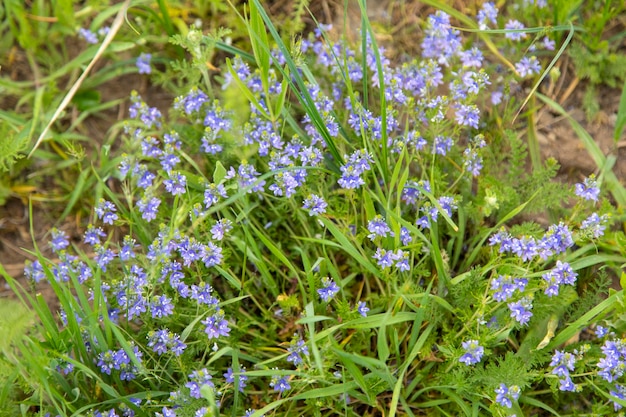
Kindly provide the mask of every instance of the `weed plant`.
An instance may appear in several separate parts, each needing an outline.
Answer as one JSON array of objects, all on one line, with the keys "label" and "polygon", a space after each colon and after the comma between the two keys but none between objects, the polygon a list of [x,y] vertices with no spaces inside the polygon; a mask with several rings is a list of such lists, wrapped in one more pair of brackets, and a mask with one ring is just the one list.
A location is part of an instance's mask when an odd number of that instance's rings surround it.
[{"label": "weed plant", "polygon": [[[164,114],[134,92],[123,136],[123,153],[106,157],[119,168],[96,185],[91,224],[85,226],[84,251],[60,229],[50,231],[51,260],[40,254],[24,271],[32,282],[48,281],[62,309],[53,312],[42,297],[24,290],[5,273],[7,280],[40,319],[35,331],[3,347],[24,392],[23,415],[100,416],[347,416],[614,415],[625,405],[624,293],[609,288],[616,271],[624,264],[623,233],[610,230],[616,213],[600,189],[608,181],[615,196],[624,192],[604,169],[571,187],[552,181],[559,164],[551,159],[527,172],[527,145],[513,130],[515,117],[525,103],[524,86],[535,87],[552,61],[537,58],[536,51],[562,52],[544,28],[525,28],[523,22],[499,14],[493,3],[485,3],[472,19],[444,7],[425,20],[420,56],[396,63],[387,58],[363,12],[360,45],[350,45],[322,23],[309,37],[284,41],[258,0],[253,0],[242,17],[248,30],[251,52],[239,51],[218,37],[192,30],[171,40],[189,51],[191,63],[172,66],[182,79],[195,79]],[[199,63],[215,47],[234,53],[218,77],[212,77]],[[140,70],[151,73],[147,55],[141,56]],[[454,27],[451,15],[467,26],[466,33]],[[539,212],[548,216],[545,223],[529,221]]]}]

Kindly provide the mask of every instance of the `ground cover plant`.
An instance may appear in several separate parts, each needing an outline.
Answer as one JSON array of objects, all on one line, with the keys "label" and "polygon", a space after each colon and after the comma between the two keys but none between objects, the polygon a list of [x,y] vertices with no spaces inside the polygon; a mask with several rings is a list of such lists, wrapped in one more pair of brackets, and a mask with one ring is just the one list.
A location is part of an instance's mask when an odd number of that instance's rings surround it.
[{"label": "ground cover plant", "polygon": [[[37,319],[36,331],[25,332],[33,317],[22,310],[14,310],[16,327],[2,347],[5,359],[16,371],[8,376],[22,392],[20,411],[23,415],[127,416],[396,415],[613,415],[625,405],[624,293],[610,288],[613,281],[624,284],[624,234],[612,227],[624,219],[614,205],[626,195],[607,158],[598,157],[598,170],[571,187],[554,181],[559,162],[535,158],[527,169],[528,144],[515,131],[515,121],[578,29],[574,24],[528,28],[487,1],[470,18],[441,3],[423,23],[420,55],[391,62],[363,12],[359,43],[353,44],[323,22],[303,37],[283,38],[259,1],[252,0],[239,16],[248,32],[249,51],[229,45],[227,30],[208,35],[194,28],[170,38],[188,57],[171,65],[164,77],[180,77],[177,96],[163,112],[134,92],[118,151],[101,155],[113,167],[94,182],[93,212],[80,245],[56,227],[50,231],[51,260],[36,248],[36,259],[24,271],[33,284],[46,281],[58,296],[59,311],[3,273]],[[207,70],[206,56],[228,53],[221,72],[213,77]],[[153,72],[148,54],[135,61],[141,73]],[[520,2],[519,8],[547,8],[542,2]],[[4,388],[3,399],[19,395]]]}]

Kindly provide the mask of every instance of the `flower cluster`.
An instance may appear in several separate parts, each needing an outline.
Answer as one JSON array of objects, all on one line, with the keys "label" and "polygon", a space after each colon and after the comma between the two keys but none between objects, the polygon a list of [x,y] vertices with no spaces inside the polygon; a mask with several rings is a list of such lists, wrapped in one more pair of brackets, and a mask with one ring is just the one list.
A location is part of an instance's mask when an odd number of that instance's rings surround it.
[{"label": "flower cluster", "polygon": [[[139,371],[136,365],[127,352],[123,348],[116,351],[110,350],[103,352],[98,355],[97,365],[102,373],[109,375],[115,370],[120,371],[119,379],[129,381],[135,379]],[[141,363],[142,353],[137,346],[132,346],[134,358]]]},{"label": "flower cluster", "polygon": [[512,402],[517,400],[519,398],[521,391],[518,385],[507,386],[505,383],[501,383],[498,388],[495,389],[496,397],[496,402],[501,405],[507,408],[512,408],[513,404]]},{"label": "flower cluster", "polygon": [[554,367],[551,374],[558,375],[560,384],[559,390],[564,391],[576,391],[577,387],[573,382],[570,376],[570,371],[573,371],[576,363],[576,355],[571,353],[556,350],[549,365]]},{"label": "flower cluster", "polygon": [[170,352],[176,356],[180,356],[184,351],[187,346],[185,343],[180,340],[180,336],[167,329],[163,329],[159,330],[148,332],[147,337],[148,341],[147,346],[151,348],[156,353],[160,355]]}]

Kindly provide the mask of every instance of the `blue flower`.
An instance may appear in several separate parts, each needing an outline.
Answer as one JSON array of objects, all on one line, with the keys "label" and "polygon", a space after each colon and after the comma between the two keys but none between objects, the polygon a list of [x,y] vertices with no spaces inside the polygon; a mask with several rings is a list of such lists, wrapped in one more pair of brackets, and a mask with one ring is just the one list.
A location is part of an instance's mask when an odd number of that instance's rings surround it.
[{"label": "blue flower", "polygon": [[511,312],[510,316],[522,325],[526,325],[530,319],[533,315],[531,311],[532,307],[532,303],[529,298],[524,297],[524,298],[516,302],[508,303],[508,306]]},{"label": "blue flower", "polygon": [[229,233],[232,229],[232,222],[227,219],[221,219],[212,226],[210,230],[213,239],[218,240],[218,241],[223,239],[227,233]]},{"label": "blue flower", "polygon": [[96,34],[94,34],[91,30],[84,28],[80,28],[78,31],[78,35],[83,38],[86,42],[90,44],[94,44],[98,43],[98,38]]},{"label": "blue flower", "polygon": [[392,232],[391,230],[381,215],[376,215],[373,219],[368,222],[368,231],[371,233],[367,236],[370,240],[374,240],[378,236],[385,237]]},{"label": "blue flower", "polygon": [[158,209],[161,203],[160,199],[156,197],[152,197],[149,195],[145,195],[142,199],[137,202],[137,206],[141,214],[143,219],[149,222],[155,219],[158,213]]},{"label": "blue flower", "polygon": [[328,302],[338,293],[340,289],[338,285],[331,279],[327,277],[323,277],[322,282],[323,287],[317,291],[320,297],[324,302]]},{"label": "blue flower", "polygon": [[309,210],[309,216],[313,216],[321,214],[326,212],[327,204],[323,198],[313,194],[303,201],[303,208]]},{"label": "blue flower", "polygon": [[172,172],[169,172],[169,178],[163,182],[167,191],[173,195],[178,195],[186,193],[186,185],[187,181],[186,177],[182,174],[173,170]]},{"label": "blue flower", "polygon": [[108,224],[112,225],[114,221],[118,219],[118,215],[116,213],[117,210],[113,203],[110,202],[103,199],[101,199],[95,209],[95,212],[98,218],[102,220],[104,224]]},{"label": "blue flower", "polygon": [[469,366],[480,362],[484,354],[484,347],[480,346],[478,340],[470,340],[462,343],[462,347],[466,351],[459,359],[460,362],[464,363]]},{"label": "blue flower", "polygon": [[190,396],[197,399],[201,398],[201,388],[204,384],[214,389],[214,385],[212,381],[212,376],[208,372],[206,368],[202,368],[204,369],[194,371],[187,377],[191,380],[184,386],[190,389]]},{"label": "blue flower", "polygon": [[150,306],[151,313],[153,318],[160,318],[168,316],[173,314],[174,306],[171,300],[165,294],[160,296],[154,296],[152,302]]},{"label": "blue flower", "polygon": [[367,314],[370,310],[367,306],[365,302],[359,302],[357,308],[358,313],[363,317],[367,317]]},{"label": "blue flower", "polygon": [[538,60],[534,55],[529,58],[525,56],[519,62],[514,65],[516,70],[523,79],[534,74],[539,74],[541,70],[540,64]]},{"label": "blue flower", "polygon": [[205,318],[201,323],[205,325],[205,332],[207,335],[209,340],[222,336],[226,337],[229,336],[230,329],[228,326],[228,322],[223,318],[223,314],[221,312]]},{"label": "blue flower", "polygon": [[508,408],[512,408],[512,401],[516,401],[519,397],[521,392],[519,386],[515,385],[508,387],[502,382],[499,387],[495,389],[496,397],[496,402],[501,405]]},{"label": "blue flower", "polygon": [[[244,389],[247,385],[248,377],[245,373],[245,368],[242,367],[237,371],[238,375],[238,383],[237,388],[240,392],[244,392]],[[226,373],[223,374],[226,382],[231,384],[235,384],[235,373],[232,367],[229,367]]]},{"label": "blue flower", "polygon": [[526,28],[522,23],[516,20],[510,19],[505,25],[505,30],[511,30],[511,32],[505,33],[505,37],[513,41],[518,41],[523,39],[527,37],[527,34],[522,30]]},{"label": "blue flower", "polygon": [[488,23],[495,25],[497,24],[498,8],[491,2],[485,2],[482,6],[480,10],[477,15],[477,19],[479,24],[479,28],[482,30],[488,29]]},{"label": "blue flower", "polygon": [[606,228],[605,224],[609,216],[605,215],[600,216],[596,213],[593,213],[581,223],[580,231],[586,233],[593,238],[598,238],[602,236]]},{"label": "blue flower", "polygon": [[303,361],[302,355],[307,356],[309,355],[308,347],[304,341],[304,340],[296,336],[292,341],[288,349],[288,353],[287,361],[292,363],[296,366],[304,362]]},{"label": "blue flower", "polygon": [[274,391],[281,393],[283,392],[291,389],[291,387],[288,381],[288,377],[287,376],[283,376],[273,375],[270,384],[270,387],[274,388]]},{"label": "blue flower", "polygon": [[136,65],[138,69],[138,73],[141,74],[150,74],[151,72],[150,62],[152,57],[152,55],[148,53],[143,53],[137,58],[136,63]]},{"label": "blue flower", "polygon": [[53,251],[58,254],[59,252],[63,250],[69,246],[69,241],[67,235],[64,231],[58,230],[57,228],[53,228],[51,231],[52,238],[49,244]]},{"label": "blue flower", "polygon": [[393,251],[388,251],[382,248],[378,248],[376,252],[372,257],[377,260],[377,264],[383,269],[390,267],[394,264],[395,259]]}]

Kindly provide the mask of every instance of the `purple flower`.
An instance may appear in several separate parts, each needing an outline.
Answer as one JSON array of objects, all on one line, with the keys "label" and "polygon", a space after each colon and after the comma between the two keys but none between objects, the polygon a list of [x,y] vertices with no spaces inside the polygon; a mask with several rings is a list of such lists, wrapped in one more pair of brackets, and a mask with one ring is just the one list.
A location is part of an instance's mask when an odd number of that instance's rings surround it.
[{"label": "purple flower", "polygon": [[229,336],[230,329],[228,326],[228,322],[223,318],[223,314],[221,312],[208,317],[200,323],[205,324],[205,332],[207,335],[209,340],[222,336],[226,337]]},{"label": "purple flower", "polygon": [[212,226],[210,231],[212,235],[212,239],[218,240],[219,241],[223,239],[227,233],[229,233],[232,229],[232,222],[227,219],[221,219]]},{"label": "purple flower", "polygon": [[175,99],[174,104],[174,108],[178,110],[182,108],[184,112],[188,115],[199,111],[204,103],[208,101],[208,96],[204,92],[200,90],[196,87],[192,87],[192,88],[186,96],[180,96]]},{"label": "purple flower", "polygon": [[287,376],[283,376],[273,375],[270,384],[270,387],[274,388],[274,391],[281,393],[283,392],[291,389],[291,387],[288,381],[288,377]]},{"label": "purple flower", "polygon": [[583,183],[579,183],[575,184],[575,194],[580,197],[586,200],[591,200],[597,203],[600,191],[597,181],[594,176],[592,175],[584,179]]},{"label": "purple flower", "polygon": [[456,120],[457,124],[471,127],[478,128],[480,119],[480,111],[477,106],[473,104],[467,105],[460,104],[456,108]]},{"label": "purple flower", "polygon": [[574,354],[556,350],[553,356],[550,365],[554,367],[552,374],[559,376],[560,385],[559,390],[573,392],[577,389],[571,378],[569,372],[574,370],[576,360],[576,356]]},{"label": "purple flower", "polygon": [[344,189],[352,189],[359,188],[366,183],[360,176],[365,172],[370,170],[373,162],[373,157],[365,150],[356,150],[349,158],[346,154],[347,163],[340,168],[342,174],[337,183]]},{"label": "purple flower", "polygon": [[507,300],[513,296],[516,290],[523,292],[529,280],[523,278],[519,278],[513,279],[509,276],[500,275],[496,278],[492,279],[491,284],[491,289],[495,291],[493,297],[497,301],[502,302]]},{"label": "purple flower", "polygon": [[465,364],[469,366],[480,362],[484,354],[484,347],[480,346],[478,340],[470,340],[462,343],[462,346],[465,352],[459,359],[460,362]]},{"label": "purple flower", "polygon": [[370,309],[367,306],[365,302],[359,302],[357,308],[358,313],[363,317],[367,317],[367,314]]},{"label": "purple flower", "polygon": [[[247,385],[248,377],[245,373],[245,368],[242,367],[236,372],[238,381],[237,388],[240,392],[244,392],[244,389]],[[223,375],[225,379],[226,383],[235,384],[236,377],[232,367],[229,367]]]},{"label": "purple flower", "polygon": [[78,35],[83,38],[86,42],[90,44],[94,44],[98,43],[98,39],[96,35],[91,30],[84,28],[80,28],[78,31]]},{"label": "purple flower", "polygon": [[191,380],[184,386],[190,389],[190,396],[197,399],[201,398],[201,391],[202,386],[206,385],[214,389],[214,385],[212,381],[212,376],[208,372],[206,368],[202,368],[204,369],[194,371],[187,377]]},{"label": "purple flower", "polygon": [[220,198],[227,198],[227,193],[224,186],[221,184],[217,185],[213,184],[209,184],[205,190],[204,195],[204,200],[205,208],[208,209],[213,205],[219,202]]},{"label": "purple flower", "polygon": [[381,215],[376,215],[373,219],[368,222],[368,231],[371,233],[367,236],[370,240],[374,240],[378,236],[385,237],[392,232],[391,230]]},{"label": "purple flower", "polygon": [[400,231],[400,238],[403,245],[405,246],[411,243],[413,239],[411,235],[410,236],[410,232],[406,227],[402,227]]},{"label": "purple flower", "polygon": [[321,214],[326,212],[327,204],[323,198],[313,194],[303,201],[303,208],[309,210],[309,216],[313,216]]},{"label": "purple flower", "polygon": [[84,242],[89,245],[93,246],[100,243],[100,238],[105,237],[106,235],[103,230],[99,227],[95,227],[91,224],[89,224],[85,232],[84,237]]},{"label": "purple flower", "polygon": [[186,183],[187,179],[184,175],[175,171],[169,172],[169,179],[165,180],[164,183],[166,190],[173,195],[178,195],[186,193]]},{"label": "purple flower", "polygon": [[378,265],[383,269],[390,267],[394,264],[394,255],[393,251],[388,251],[382,248],[378,248],[376,252],[372,257],[377,260]]},{"label": "purple flower", "polygon": [[452,148],[453,142],[451,138],[442,136],[436,136],[433,143],[432,154],[438,154],[444,156],[446,155],[448,151]]},{"label": "purple flower", "polygon": [[523,297],[520,301],[509,303],[508,302],[508,306],[511,312],[510,316],[522,325],[526,325],[529,321],[533,314],[530,310],[532,309],[532,303],[529,298]]},{"label": "purple flower", "polygon": [[501,405],[507,408],[512,408],[512,401],[516,401],[519,397],[521,392],[519,386],[515,385],[508,387],[502,382],[499,387],[495,389],[496,397],[496,402]]},{"label": "purple flower", "polygon": [[142,215],[143,219],[149,222],[156,218],[161,201],[158,197],[151,197],[146,195],[142,199],[137,202],[137,206]]},{"label": "purple flower", "polygon": [[595,333],[596,337],[601,338],[605,337],[609,332],[609,328],[601,326],[602,325],[597,325],[596,328]]},{"label": "purple flower", "polygon": [[204,263],[206,267],[210,267],[215,266],[221,264],[223,259],[222,248],[217,246],[213,242],[209,242],[201,248],[201,258]]},{"label": "purple flower", "polygon": [[441,11],[437,11],[434,15],[429,15],[425,32],[425,36],[422,42],[422,56],[425,58],[432,58],[438,60],[439,64],[447,65],[452,57],[458,53],[462,45],[460,34],[458,30],[452,28],[450,21],[450,16]]},{"label": "purple flower", "polygon": [[515,65],[516,70],[522,78],[528,77],[534,74],[539,74],[541,70],[540,64],[538,60],[534,55],[529,58],[525,56],[517,63]]},{"label": "purple flower", "polygon": [[308,347],[302,338],[296,337],[291,343],[288,349],[287,361],[293,363],[295,367],[304,362],[301,355],[308,356],[309,354]]},{"label": "purple flower", "polygon": [[171,300],[165,294],[160,296],[154,296],[150,308],[153,318],[160,318],[168,316],[173,314],[174,306]]},{"label": "purple flower", "polygon": [[64,231],[58,230],[57,228],[53,228],[51,231],[52,238],[49,244],[53,251],[58,254],[59,252],[63,250],[69,246],[69,241],[67,235]]},{"label": "purple flower", "polygon": [[138,73],[141,74],[150,74],[151,72],[150,62],[152,57],[152,55],[148,53],[143,53],[137,58],[136,63],[136,65],[138,69]]},{"label": "purple flower", "polygon": [[513,41],[518,41],[523,39],[527,37],[527,34],[522,30],[526,28],[522,23],[516,20],[510,19],[505,25],[505,29],[510,31],[505,34],[505,37]]},{"label": "purple flower", "polygon": [[166,329],[154,331],[149,331],[147,337],[148,341],[147,346],[151,348],[156,353],[160,355],[164,354],[170,351],[176,356],[180,356],[186,347],[186,344],[180,340],[180,336]]},{"label": "purple flower", "polygon": [[177,417],[175,409],[167,408],[168,407],[163,407],[161,413],[157,412],[155,415],[155,417]]},{"label": "purple flower", "polygon": [[593,213],[586,219],[581,223],[580,231],[586,233],[593,238],[598,238],[602,236],[606,228],[605,224],[609,216],[605,215],[600,216],[596,213]]},{"label": "purple flower", "polygon": [[490,2],[485,2],[482,6],[480,10],[477,15],[477,19],[479,24],[479,28],[482,30],[488,29],[488,23],[495,25],[497,24],[497,20],[498,10],[494,3]]},{"label": "purple flower", "polygon": [[114,221],[118,219],[118,215],[115,213],[117,210],[115,206],[111,202],[101,199],[95,209],[95,212],[98,218],[102,220],[104,224],[108,224],[112,225]]},{"label": "purple flower", "polygon": [[320,297],[324,302],[328,302],[338,293],[340,289],[338,285],[332,279],[328,277],[324,277],[322,280],[323,287],[317,290]]}]

